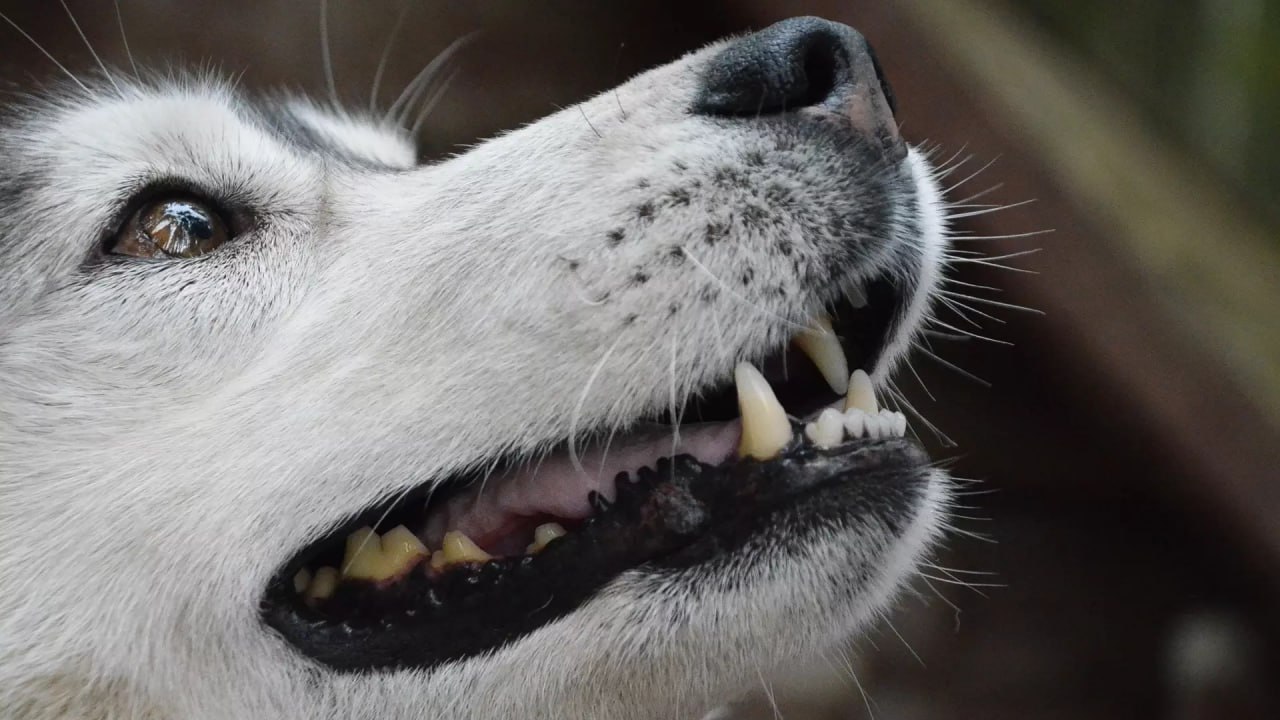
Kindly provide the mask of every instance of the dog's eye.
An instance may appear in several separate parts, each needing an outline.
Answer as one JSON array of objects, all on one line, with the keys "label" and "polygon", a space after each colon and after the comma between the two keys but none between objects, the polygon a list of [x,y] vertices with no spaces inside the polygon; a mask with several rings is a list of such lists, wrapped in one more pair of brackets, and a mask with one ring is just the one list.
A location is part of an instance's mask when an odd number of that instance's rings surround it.
[{"label": "dog's eye", "polygon": [[210,252],[229,240],[231,236],[226,223],[219,213],[200,199],[188,196],[167,196],[147,202],[134,213],[110,242],[107,249],[111,254],[142,258],[191,258]]}]

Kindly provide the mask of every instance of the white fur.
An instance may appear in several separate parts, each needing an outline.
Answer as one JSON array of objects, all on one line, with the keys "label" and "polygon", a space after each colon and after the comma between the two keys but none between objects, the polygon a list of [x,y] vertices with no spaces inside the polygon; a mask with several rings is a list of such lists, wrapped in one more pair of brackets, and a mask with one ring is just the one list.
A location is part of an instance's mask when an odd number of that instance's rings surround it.
[{"label": "white fur", "polygon": [[[693,718],[736,696],[772,668],[842,642],[882,609],[937,533],[946,495],[940,474],[902,534],[869,520],[856,532],[818,534],[803,552],[731,567],[724,581],[625,573],[581,609],[491,654],[429,670],[342,675],[303,659],[260,622],[257,603],[271,574],[300,548],[361,507],[508,452],[537,450],[580,429],[617,427],[730,373],[735,362],[779,346],[828,299],[803,286],[773,244],[786,237],[805,264],[822,264],[823,248],[802,223],[838,201],[857,203],[826,149],[800,142],[786,149],[756,125],[709,121],[684,112],[710,48],[438,165],[415,168],[402,134],[309,106],[291,112],[360,163],[293,147],[244,108],[245,100],[217,82],[187,81],[51,100],[0,130],[1,177],[22,179],[21,206],[0,207],[0,665],[0,716],[8,718],[370,718]],[[255,229],[216,252],[194,260],[85,269],[84,260],[111,218],[137,189],[162,178],[177,178],[255,208]],[[944,243],[938,191],[925,161],[913,151],[894,213],[915,215],[918,233],[891,226],[863,242],[863,277],[885,270],[895,244],[914,244],[926,260],[911,323],[925,315]],[[721,243],[704,243],[703,228],[748,203],[767,179],[802,205],[765,229],[733,225]],[[687,205],[663,205],[661,192],[701,180]],[[738,168],[753,182],[716,186],[712,170]],[[909,328],[896,336],[878,381],[907,347]],[[841,591],[860,570],[870,578],[852,598]],[[767,167],[754,170],[742,160],[751,149],[766,154]],[[653,219],[640,219],[635,208],[658,197]]]}]

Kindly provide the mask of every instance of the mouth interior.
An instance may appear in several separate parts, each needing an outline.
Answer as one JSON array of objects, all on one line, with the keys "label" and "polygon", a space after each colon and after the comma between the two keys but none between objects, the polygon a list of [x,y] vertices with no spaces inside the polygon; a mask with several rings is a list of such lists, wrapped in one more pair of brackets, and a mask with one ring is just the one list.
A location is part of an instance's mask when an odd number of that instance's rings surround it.
[{"label": "mouth interior", "polygon": [[[760,360],[760,371],[788,416],[782,447],[765,460],[739,456],[758,422],[748,416],[732,377],[688,398],[680,409],[637,421],[629,430],[554,447],[538,458],[498,458],[490,472],[467,473],[360,512],[331,535],[300,551],[274,578],[263,597],[263,619],[306,654],[339,669],[423,666],[487,651],[576,608],[613,577],[642,564],[692,563],[733,549],[718,535],[756,525],[768,514],[831,478],[831,453],[901,435],[888,420],[879,431],[870,419],[861,434],[850,426],[848,443],[815,443],[815,424],[803,420],[845,401],[811,354],[793,343]],[[848,369],[873,370],[904,305],[893,284],[880,279],[846,291],[830,310],[830,323]]]}]

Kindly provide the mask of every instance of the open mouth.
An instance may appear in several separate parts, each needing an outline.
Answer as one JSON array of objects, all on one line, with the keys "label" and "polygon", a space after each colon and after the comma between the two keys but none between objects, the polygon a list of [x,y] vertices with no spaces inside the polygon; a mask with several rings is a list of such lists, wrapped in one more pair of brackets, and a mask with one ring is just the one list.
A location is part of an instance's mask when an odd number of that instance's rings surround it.
[{"label": "open mouth", "polygon": [[543,457],[495,460],[493,472],[465,474],[355,514],[333,534],[298,553],[268,585],[262,603],[263,619],[303,653],[333,668],[349,670],[428,666],[489,651],[574,610],[615,577],[635,567],[682,568],[730,553],[800,501],[887,473],[886,464],[924,464],[923,452],[904,440],[906,417],[879,407],[869,376],[903,318],[906,299],[889,279],[845,283],[830,309],[770,356],[739,364],[732,377],[689,398],[675,414],[638,420],[630,430],[554,448]]}]

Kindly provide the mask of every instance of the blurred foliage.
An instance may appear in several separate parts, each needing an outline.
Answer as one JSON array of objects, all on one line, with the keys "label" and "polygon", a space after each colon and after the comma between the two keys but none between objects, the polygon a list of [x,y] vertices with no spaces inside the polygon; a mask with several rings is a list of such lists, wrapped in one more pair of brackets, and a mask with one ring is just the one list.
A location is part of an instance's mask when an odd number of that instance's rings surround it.
[{"label": "blurred foliage", "polygon": [[1280,217],[1280,0],[1017,0],[1042,28],[1062,39],[1128,92],[1155,122],[1203,159],[1251,201]]}]

